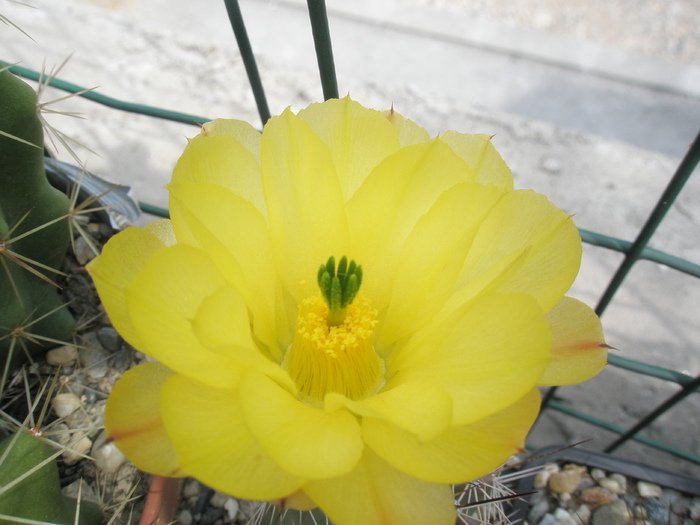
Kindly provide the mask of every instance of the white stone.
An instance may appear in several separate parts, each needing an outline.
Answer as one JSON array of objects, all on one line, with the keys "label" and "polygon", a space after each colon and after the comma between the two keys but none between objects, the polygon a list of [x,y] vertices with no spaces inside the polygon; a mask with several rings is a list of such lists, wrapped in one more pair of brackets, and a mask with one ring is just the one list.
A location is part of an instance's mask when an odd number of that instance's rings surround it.
[{"label": "white stone", "polygon": [[578,522],[569,512],[562,508],[557,508],[553,516],[559,521],[561,525],[580,525]]},{"label": "white stone", "polygon": [[74,364],[78,356],[78,351],[74,346],[64,345],[47,351],[46,356],[46,360],[49,365],[56,366],[70,366]]},{"label": "white stone", "polygon": [[61,455],[66,465],[72,465],[85,458],[85,457],[89,452],[92,446],[92,442],[86,435],[74,443],[68,442],[67,447]]},{"label": "white stone", "polygon": [[582,504],[577,507],[574,514],[579,521],[579,525],[582,524],[586,525],[590,522],[591,516],[591,509],[586,505]]},{"label": "white stone", "polygon": [[54,411],[59,418],[65,418],[82,407],[82,403],[79,397],[72,393],[63,393],[55,396],[51,403]]},{"label": "white stone", "polygon": [[662,488],[655,484],[647,482],[641,481],[637,481],[637,489],[641,497],[646,498],[654,497],[659,498],[662,496],[663,492]]},{"label": "white stone", "polygon": [[621,487],[619,482],[613,479],[609,478],[605,478],[599,481],[599,485],[614,494],[620,494],[624,492]]},{"label": "white stone", "polygon": [[224,509],[226,510],[228,517],[229,522],[234,522],[237,516],[239,508],[239,502],[234,498],[229,498],[224,505]]},{"label": "white stone", "polygon": [[592,478],[599,482],[607,477],[605,471],[602,471],[604,470],[597,468],[595,468],[591,470],[590,474]]},{"label": "white stone", "polygon": [[126,458],[117,448],[112,442],[105,442],[105,435],[103,431],[96,440],[92,450],[92,455],[99,470],[106,474],[112,474],[116,473],[120,466],[126,462]]},{"label": "white stone", "polygon": [[193,521],[193,519],[192,515],[190,511],[186,509],[183,509],[178,515],[177,522],[181,525],[191,525]]}]

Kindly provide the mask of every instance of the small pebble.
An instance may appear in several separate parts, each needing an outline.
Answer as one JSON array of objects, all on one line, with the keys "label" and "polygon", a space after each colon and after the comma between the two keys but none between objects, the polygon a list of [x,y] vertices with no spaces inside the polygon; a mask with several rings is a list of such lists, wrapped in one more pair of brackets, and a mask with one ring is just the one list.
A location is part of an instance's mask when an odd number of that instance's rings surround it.
[{"label": "small pebble", "polygon": [[562,471],[552,474],[549,480],[548,487],[554,492],[559,494],[564,493],[570,493],[575,491],[581,480],[583,468],[575,466],[567,465]]},{"label": "small pebble", "polygon": [[51,403],[54,411],[59,418],[65,418],[82,407],[82,403],[79,397],[72,393],[63,393],[55,396]]},{"label": "small pebble", "polygon": [[553,514],[548,513],[543,517],[541,521],[538,522],[538,525],[561,525],[561,523],[555,518]]},{"label": "small pebble", "polygon": [[557,508],[553,516],[563,525],[579,525],[578,521],[572,516],[569,512],[562,508]]},{"label": "small pebble", "polygon": [[591,470],[590,474],[593,479],[599,482],[601,480],[606,478],[607,477],[606,472],[599,468],[595,468]]},{"label": "small pebble", "polygon": [[[70,449],[66,449],[61,455],[66,465],[72,465],[85,458],[83,457],[88,454],[92,446],[92,441],[85,435],[83,438],[72,444],[69,442]],[[73,441],[72,435],[70,441]]]},{"label": "small pebble", "polygon": [[200,489],[200,485],[198,481],[192,479],[187,481],[183,490],[183,496],[187,499],[191,498],[195,498],[199,495]]},{"label": "small pebble", "polygon": [[189,510],[185,509],[183,509],[178,515],[178,516],[177,520],[180,525],[191,525],[193,521],[193,517]]},{"label": "small pebble", "polygon": [[120,349],[122,343],[122,339],[114,328],[110,327],[102,327],[97,330],[96,334],[98,339],[103,347],[108,350],[112,351],[116,351]]},{"label": "small pebble", "polygon": [[700,520],[700,498],[696,497],[692,501],[689,507],[689,517],[693,520]]},{"label": "small pebble", "polygon": [[655,484],[643,481],[637,481],[637,489],[640,496],[644,498],[648,498],[652,497],[659,498],[662,496],[663,492],[660,486]]},{"label": "small pebble", "polygon": [[46,352],[46,359],[47,363],[53,366],[72,366],[78,358],[78,351],[74,346],[68,345],[64,345]]},{"label": "small pebble", "polygon": [[224,505],[224,509],[227,514],[229,522],[234,522],[236,519],[238,513],[239,505],[238,501],[234,498],[229,497]]},{"label": "small pebble", "polygon": [[92,382],[96,382],[106,375],[109,367],[108,362],[109,355],[107,351],[98,346],[89,345],[89,347],[80,349],[79,354],[81,365],[84,367],[88,377]]},{"label": "small pebble", "polygon": [[549,502],[545,499],[532,506],[528,514],[528,519],[529,523],[537,523],[548,513],[550,505]]},{"label": "small pebble", "polygon": [[591,524],[594,525],[631,525],[632,521],[631,514],[624,501],[619,499],[611,503],[602,506],[598,508],[592,513]]},{"label": "small pebble", "polygon": [[611,493],[616,494],[620,494],[624,493],[618,481],[610,478],[603,478],[599,483],[601,487],[606,489],[610,491]]},{"label": "small pebble", "polygon": [[588,506],[584,505],[579,505],[573,514],[576,516],[579,521],[579,524],[585,525],[589,523],[591,518],[591,510]]},{"label": "small pebble", "polygon": [[617,482],[621,488],[622,493],[627,491],[627,479],[624,475],[616,473],[613,473],[608,476],[608,478]]},{"label": "small pebble", "polygon": [[592,487],[581,492],[579,496],[579,500],[589,506],[592,510],[604,505],[612,503],[616,498],[616,496],[606,489],[599,487]]},{"label": "small pebble", "polygon": [[[93,249],[89,245],[83,236],[79,236],[74,242],[74,253],[77,260],[79,264],[84,266],[86,264],[97,255]],[[93,242],[94,245],[94,239]]]},{"label": "small pebble", "polygon": [[92,455],[98,468],[105,474],[112,474],[116,473],[120,466],[126,462],[126,458],[117,448],[112,442],[106,443],[105,440],[105,433],[102,431],[96,440],[92,450]]}]

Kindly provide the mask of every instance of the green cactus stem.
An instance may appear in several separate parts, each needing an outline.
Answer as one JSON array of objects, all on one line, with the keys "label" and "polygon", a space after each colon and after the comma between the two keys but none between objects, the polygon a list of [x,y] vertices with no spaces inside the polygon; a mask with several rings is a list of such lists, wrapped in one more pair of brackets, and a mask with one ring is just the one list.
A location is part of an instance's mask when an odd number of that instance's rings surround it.
[{"label": "green cactus stem", "polygon": [[[0,456],[3,460],[0,466],[0,515],[28,520],[65,525],[99,525],[102,521],[102,512],[95,503],[80,501],[79,520],[75,520],[77,501],[62,495],[59,479],[59,474],[55,459],[50,459],[54,454],[53,449],[42,440],[26,432],[21,431],[0,441]],[[0,525],[17,524],[17,520],[0,520]]]},{"label": "green cactus stem", "polygon": [[[7,241],[66,215],[69,208],[68,197],[48,184],[43,166],[43,131],[37,112],[37,96],[32,88],[7,71],[1,71],[0,76],[0,371],[6,366],[9,349],[14,347],[9,369],[16,367],[25,357],[16,339],[20,338],[30,353],[37,353],[51,346],[39,339],[23,337],[22,332],[34,334],[43,338],[61,340],[69,338],[74,327],[74,320],[62,301],[55,286],[33,274],[6,255],[9,250],[39,264],[58,269],[65,255],[70,239],[68,219],[63,219],[13,242]],[[33,266],[37,271],[46,274],[46,270]]]}]

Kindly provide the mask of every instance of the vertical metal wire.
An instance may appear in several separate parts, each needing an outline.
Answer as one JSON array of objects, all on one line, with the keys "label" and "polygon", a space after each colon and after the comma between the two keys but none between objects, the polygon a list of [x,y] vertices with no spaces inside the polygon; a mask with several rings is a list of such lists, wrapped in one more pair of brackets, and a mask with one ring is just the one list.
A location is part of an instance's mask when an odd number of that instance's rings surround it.
[{"label": "vertical metal wire", "polygon": [[324,97],[325,101],[331,98],[338,98],[339,96],[334,60],[326,7],[325,0],[307,0],[318,65]]},{"label": "vertical metal wire", "polygon": [[631,247],[626,253],[625,258],[610,282],[596,308],[596,314],[601,315],[607,307],[634,264],[639,259],[644,249],[692,173],[700,160],[700,133],[698,133],[688,152],[682,161],[651,214]]},{"label": "vertical metal wire", "polygon": [[238,0],[224,0],[229,19],[241,54],[263,126],[270,117],[270,113],[261,80],[244,23]]}]

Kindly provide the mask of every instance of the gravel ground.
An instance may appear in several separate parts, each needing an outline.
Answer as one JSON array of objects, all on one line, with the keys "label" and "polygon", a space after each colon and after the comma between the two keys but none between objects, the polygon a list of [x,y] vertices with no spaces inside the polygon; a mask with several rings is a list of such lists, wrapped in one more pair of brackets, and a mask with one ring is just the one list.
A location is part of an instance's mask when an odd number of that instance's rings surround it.
[{"label": "gravel ground", "polygon": [[654,57],[696,65],[700,59],[700,3],[696,0],[588,0],[581,2],[572,2],[568,0],[520,0],[516,2],[508,0],[404,0],[408,3],[433,6],[467,14],[471,16],[493,19],[506,24],[577,37]]}]

